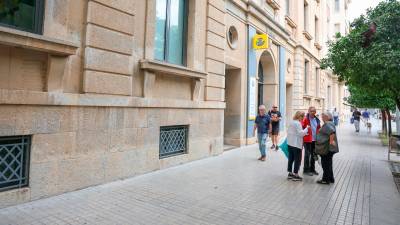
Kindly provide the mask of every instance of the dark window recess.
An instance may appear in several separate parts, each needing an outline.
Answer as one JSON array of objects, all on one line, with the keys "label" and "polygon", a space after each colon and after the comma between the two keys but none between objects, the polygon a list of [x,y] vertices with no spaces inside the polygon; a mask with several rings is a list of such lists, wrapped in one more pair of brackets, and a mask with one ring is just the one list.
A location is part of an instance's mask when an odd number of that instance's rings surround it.
[{"label": "dark window recess", "polygon": [[42,34],[43,23],[44,5],[44,0],[0,0],[0,25],[25,31],[40,34]]},{"label": "dark window recess", "polygon": [[183,154],[187,152],[188,133],[189,129],[187,125],[183,125],[179,126],[169,126],[161,127],[160,130],[160,136],[159,157],[162,158],[167,157],[179,154]]},{"label": "dark window recess", "polygon": [[31,140],[30,136],[17,136],[13,137],[0,137],[0,191],[3,191],[16,188],[20,188],[28,185],[29,177],[29,160],[30,146]]}]

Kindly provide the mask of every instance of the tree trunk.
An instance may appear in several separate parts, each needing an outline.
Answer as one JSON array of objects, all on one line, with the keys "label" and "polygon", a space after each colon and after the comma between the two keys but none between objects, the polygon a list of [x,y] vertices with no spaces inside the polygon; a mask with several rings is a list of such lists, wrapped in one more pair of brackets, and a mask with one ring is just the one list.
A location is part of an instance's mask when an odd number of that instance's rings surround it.
[{"label": "tree trunk", "polygon": [[391,123],[392,125],[391,121],[392,123],[391,118],[391,114],[389,109],[386,109],[388,120],[388,133],[390,137],[392,134],[392,128]]},{"label": "tree trunk", "polygon": [[386,137],[387,133],[387,126],[386,115],[386,111],[383,109],[381,109],[381,113],[382,127],[382,135],[383,133]]}]

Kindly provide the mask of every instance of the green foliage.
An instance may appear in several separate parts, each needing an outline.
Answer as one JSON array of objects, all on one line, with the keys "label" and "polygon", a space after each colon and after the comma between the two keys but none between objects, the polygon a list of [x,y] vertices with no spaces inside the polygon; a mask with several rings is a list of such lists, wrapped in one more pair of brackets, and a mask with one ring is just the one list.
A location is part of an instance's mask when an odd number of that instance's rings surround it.
[{"label": "green foliage", "polygon": [[[338,75],[340,80],[345,81],[347,85],[357,88],[358,94],[364,94],[364,97],[375,97],[379,96],[391,99],[400,107],[400,2],[396,0],[387,0],[380,3],[376,8],[368,10],[366,14],[361,16],[353,21],[350,33],[343,37],[338,36],[336,41],[329,43],[329,52],[326,58],[322,60],[322,69],[330,68],[334,73]],[[373,33],[370,44],[366,47],[362,47],[365,40],[365,35],[373,21],[377,26],[376,33]],[[358,100],[358,96],[352,98]]]},{"label": "green foliage", "polygon": [[348,89],[351,95],[350,96],[347,100],[348,103],[353,106],[360,108],[377,108],[384,109],[395,110],[396,104],[394,100],[387,93],[383,92],[370,92],[367,90],[353,86],[349,85]]}]

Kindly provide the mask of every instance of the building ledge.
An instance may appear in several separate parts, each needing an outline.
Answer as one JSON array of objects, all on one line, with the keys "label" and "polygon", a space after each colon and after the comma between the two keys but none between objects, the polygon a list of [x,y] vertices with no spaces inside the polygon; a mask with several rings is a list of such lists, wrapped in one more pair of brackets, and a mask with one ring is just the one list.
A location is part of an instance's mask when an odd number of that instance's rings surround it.
[{"label": "building ledge", "polygon": [[267,3],[275,10],[279,10],[280,8],[280,6],[278,2],[274,0],[266,0]]},{"label": "building ledge", "polygon": [[313,38],[311,34],[307,31],[303,31],[303,35],[309,40],[312,40]]},{"label": "building ledge", "polygon": [[297,27],[297,24],[287,15],[286,14],[285,19],[287,23],[290,27],[295,28]]},{"label": "building ledge", "polygon": [[226,105],[224,102],[204,101],[197,101],[177,99],[147,98],[128,96],[105,95],[101,94],[87,94],[65,93],[45,92],[21,90],[16,90],[0,89],[0,105],[38,105],[65,106],[112,107],[132,107],[155,108],[203,108],[224,109]]},{"label": "building ledge", "polygon": [[47,37],[40,35],[22,31],[0,26],[0,44],[34,50],[45,52],[55,55],[63,56],[67,56],[76,54],[76,50],[80,47],[79,44],[74,43],[56,39]]},{"label": "building ledge", "polygon": [[312,99],[313,97],[311,95],[305,94],[304,93],[303,98],[308,99]]},{"label": "building ledge", "polygon": [[141,60],[140,63],[140,67],[141,69],[153,72],[158,72],[173,75],[190,78],[204,79],[207,77],[207,73],[203,71],[194,70],[189,68],[177,65],[167,63],[159,61],[153,60]]},{"label": "building ledge", "polygon": [[318,50],[321,50],[322,48],[322,46],[317,42],[315,42],[314,45]]}]

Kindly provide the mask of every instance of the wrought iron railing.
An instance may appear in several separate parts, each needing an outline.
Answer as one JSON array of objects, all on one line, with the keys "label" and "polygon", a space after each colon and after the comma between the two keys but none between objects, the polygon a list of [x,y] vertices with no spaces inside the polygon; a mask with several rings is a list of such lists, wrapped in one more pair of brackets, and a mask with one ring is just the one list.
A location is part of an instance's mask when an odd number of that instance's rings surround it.
[{"label": "wrought iron railing", "polygon": [[13,137],[0,137],[0,191],[3,191],[16,188],[20,188],[28,185],[29,179],[29,162],[30,144],[31,140],[30,136],[17,136]]},{"label": "wrought iron railing", "polygon": [[160,128],[160,132],[159,153],[159,157],[162,158],[171,156],[179,154],[183,154],[187,152],[188,140],[188,135],[189,127],[186,125],[182,125],[180,126],[165,126]]}]

